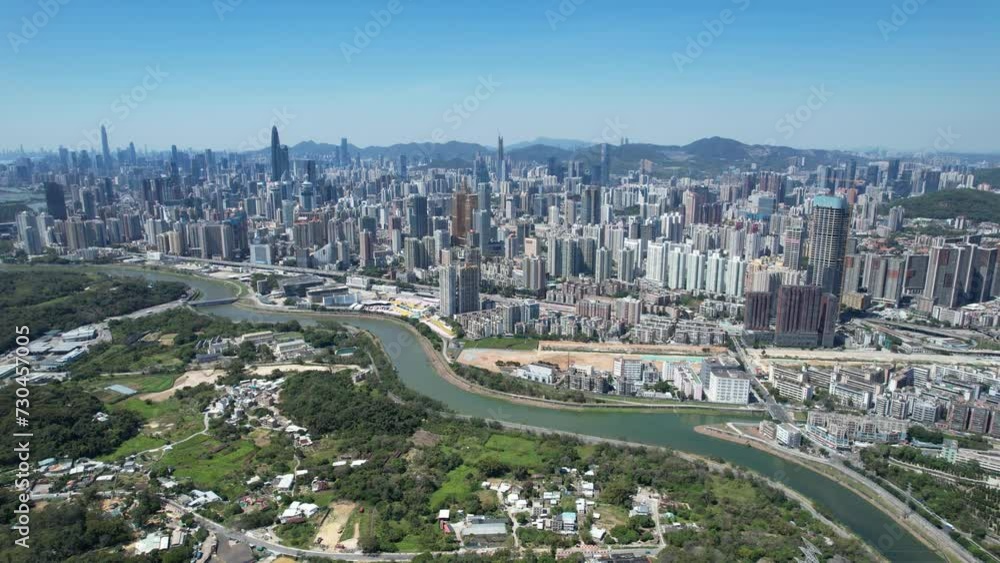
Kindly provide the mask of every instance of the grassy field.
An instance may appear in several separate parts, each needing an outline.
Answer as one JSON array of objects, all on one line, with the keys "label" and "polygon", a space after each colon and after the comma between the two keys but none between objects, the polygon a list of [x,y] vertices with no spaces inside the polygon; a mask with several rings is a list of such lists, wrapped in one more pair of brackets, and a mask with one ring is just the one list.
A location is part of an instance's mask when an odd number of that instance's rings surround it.
[{"label": "grassy field", "polygon": [[147,435],[141,434],[124,442],[112,453],[98,459],[101,461],[111,461],[125,458],[136,453],[159,447],[165,444],[166,440]]},{"label": "grassy field", "polygon": [[440,488],[431,495],[430,500],[431,510],[435,511],[448,505],[456,499],[462,499],[473,493],[478,486],[477,481],[466,479],[467,475],[471,474],[475,476],[477,472],[473,467],[463,464],[448,473],[444,482]]},{"label": "grassy field", "polygon": [[468,340],[463,342],[464,348],[477,348],[500,349],[526,351],[532,351],[538,349],[539,340],[530,338],[517,338],[494,337],[475,340]]},{"label": "grassy field", "polygon": [[255,446],[246,440],[237,440],[227,445],[210,436],[200,435],[171,449],[156,465],[161,468],[172,467],[174,478],[190,479],[195,487],[213,490],[230,497],[238,495],[244,489],[240,471],[255,452]]},{"label": "grassy field", "polygon": [[118,377],[112,376],[91,378],[83,382],[83,387],[105,402],[114,402],[125,398],[121,394],[105,389],[109,386],[118,384],[131,388],[140,394],[160,392],[170,388],[180,374],[151,374],[149,375],[131,375]]},{"label": "grassy field", "polygon": [[542,464],[542,460],[537,450],[538,443],[530,439],[517,436],[497,434],[492,434],[484,446],[483,455],[493,454],[502,462],[512,466],[521,466],[535,468]]}]

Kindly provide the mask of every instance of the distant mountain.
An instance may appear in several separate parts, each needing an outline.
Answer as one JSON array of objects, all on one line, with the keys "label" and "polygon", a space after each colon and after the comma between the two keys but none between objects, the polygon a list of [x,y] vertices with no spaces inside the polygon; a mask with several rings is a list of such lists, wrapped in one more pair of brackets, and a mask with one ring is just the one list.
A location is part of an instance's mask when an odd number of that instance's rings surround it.
[{"label": "distant mountain", "polygon": [[[643,161],[652,162],[653,175],[663,177],[678,175],[714,175],[735,167],[746,169],[755,164],[760,168],[778,170],[803,163],[807,168],[825,164],[836,164],[855,157],[853,153],[816,149],[797,149],[783,146],[751,145],[723,137],[708,137],[682,146],[639,143],[609,145],[612,173],[619,174],[638,169]],[[452,141],[445,143],[411,143],[365,147],[348,146],[352,157],[358,155],[366,159],[382,157],[393,161],[403,154],[407,155],[412,167],[422,162],[438,166],[445,162],[454,167],[471,167],[476,154],[495,155],[495,148],[473,143]],[[539,138],[540,143],[518,143],[509,147],[507,153],[513,161],[544,164],[552,157],[561,162],[570,159],[579,160],[590,166],[600,162],[600,146],[566,139]],[[329,157],[336,154],[338,145],[306,141],[290,147],[291,156],[299,158],[316,158]]]},{"label": "distant mountain", "polygon": [[578,140],[543,137],[538,137],[531,141],[525,141],[509,145],[505,147],[507,151],[512,151],[538,145],[543,145],[557,148],[569,151],[573,151],[593,145],[595,143]]}]

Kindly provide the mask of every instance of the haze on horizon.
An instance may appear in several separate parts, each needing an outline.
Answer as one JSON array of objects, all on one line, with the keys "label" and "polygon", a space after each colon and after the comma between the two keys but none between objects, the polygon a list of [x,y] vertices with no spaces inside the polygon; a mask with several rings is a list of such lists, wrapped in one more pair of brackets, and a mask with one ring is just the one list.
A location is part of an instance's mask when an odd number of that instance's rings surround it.
[{"label": "haze on horizon", "polygon": [[89,3],[56,0],[54,14],[45,13],[38,0],[10,0],[0,15],[6,44],[0,49],[0,73],[12,79],[0,94],[5,126],[0,148],[96,147],[94,132],[107,123],[112,146],[212,148],[234,150],[263,147],[260,132],[278,124],[284,144],[308,141],[335,143],[347,136],[355,146],[453,140],[493,145],[499,128],[509,145],[542,137],[595,142],[620,140],[683,145],[703,137],[722,136],[750,144],[777,144],[799,148],[937,150],[946,135],[948,152],[996,152],[1000,111],[993,99],[1000,83],[1000,38],[992,28],[1000,13],[998,3],[974,0],[958,5],[930,0],[847,0],[835,3],[745,0],[617,3],[599,0],[524,1],[478,4],[383,0],[347,4],[290,0],[279,4],[254,0],[179,0],[168,3]]}]

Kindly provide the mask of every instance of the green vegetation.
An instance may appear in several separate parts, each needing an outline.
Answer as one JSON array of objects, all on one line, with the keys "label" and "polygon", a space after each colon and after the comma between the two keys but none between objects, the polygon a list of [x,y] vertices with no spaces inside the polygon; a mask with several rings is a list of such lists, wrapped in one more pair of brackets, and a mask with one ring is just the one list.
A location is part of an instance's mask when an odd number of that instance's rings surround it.
[{"label": "green vegetation", "polygon": [[602,402],[597,396],[586,394],[581,391],[563,389],[548,385],[537,383],[471,366],[460,364],[453,364],[452,368],[459,377],[468,381],[499,392],[575,403]]},{"label": "green vegetation", "polygon": [[463,346],[466,348],[504,349],[508,350],[531,351],[538,350],[539,340],[534,338],[518,337],[494,337],[475,340],[468,340],[463,342]]},{"label": "green vegetation", "polygon": [[[939,516],[960,530],[970,534],[981,544],[988,534],[996,534],[1000,529],[1000,492],[983,484],[951,483],[926,473],[909,470],[890,463],[890,457],[902,457],[911,463],[924,461],[893,451],[887,445],[862,449],[862,460],[868,473],[878,479],[887,481],[899,489],[887,485],[886,489],[907,501],[902,491],[911,490],[913,498],[921,502]],[[968,467],[955,470],[964,473],[972,473],[975,469]],[[992,548],[1000,551],[1000,546],[994,542]],[[933,523],[938,519],[928,516]]]},{"label": "green vegetation", "polygon": [[30,268],[0,271],[0,350],[5,350],[14,344],[16,326],[28,325],[33,338],[53,329],[64,330],[95,322],[180,298],[186,292],[183,284],[171,282],[150,283],[136,278],[117,278],[87,273]]},{"label": "green vegetation", "polygon": [[922,196],[904,199],[899,203],[904,207],[907,217],[918,217],[934,219],[952,219],[958,216],[964,216],[973,221],[1000,222],[1000,194],[972,189],[954,189],[936,192]]},{"label": "green vegetation", "polygon": [[914,425],[909,428],[908,432],[909,438],[920,441],[937,444],[942,444],[945,438],[956,440],[960,448],[971,449],[983,451],[992,449],[989,443],[983,435],[970,435],[966,436],[952,435],[947,435],[940,431]]},{"label": "green vegetation", "polygon": [[990,184],[994,189],[1000,187],[1000,168],[985,168],[985,169],[974,170],[975,184],[978,185],[984,183]]},{"label": "green vegetation", "polygon": [[[31,413],[31,451],[33,459],[40,460],[50,457],[94,457],[114,451],[120,444],[138,433],[141,420],[139,416],[129,412],[112,412],[106,422],[99,422],[94,415],[105,410],[104,405],[92,395],[81,392],[70,385],[54,384],[32,388],[29,405],[25,410]],[[14,433],[22,431],[15,423],[15,393],[0,394],[0,411],[9,414],[0,419],[0,431],[3,435],[0,462],[3,466],[12,466],[17,464]]]}]

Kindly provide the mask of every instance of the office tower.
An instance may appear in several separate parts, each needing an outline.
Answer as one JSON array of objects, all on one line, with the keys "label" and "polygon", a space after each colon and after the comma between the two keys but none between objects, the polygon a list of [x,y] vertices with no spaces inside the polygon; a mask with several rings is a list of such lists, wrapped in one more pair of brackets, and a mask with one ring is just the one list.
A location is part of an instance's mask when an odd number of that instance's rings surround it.
[{"label": "office tower", "polygon": [[409,230],[409,236],[417,238],[422,238],[428,234],[428,223],[427,200],[426,196],[418,195],[412,195],[407,202],[407,219]]},{"label": "office tower", "polygon": [[105,174],[111,174],[113,170],[111,155],[106,127],[102,125],[100,130],[102,147],[103,166]]},{"label": "office tower", "polygon": [[361,268],[374,267],[375,265],[375,256],[374,252],[375,240],[374,236],[369,230],[363,229],[360,233],[360,241],[359,264]]},{"label": "office tower", "polygon": [[472,227],[472,214],[476,207],[476,194],[470,193],[463,190],[453,195],[452,223],[452,236],[455,245],[462,245],[468,243],[469,233]]},{"label": "office tower", "polygon": [[524,276],[526,289],[536,292],[544,290],[546,286],[546,277],[545,264],[542,259],[537,256],[532,256],[524,259]]},{"label": "office tower", "polygon": [[137,156],[135,147],[134,142],[130,141],[128,151],[129,159],[129,163],[133,166],[137,164]]},{"label": "office tower", "polygon": [[54,219],[66,221],[68,217],[64,189],[62,185],[54,182],[44,182],[47,211]]},{"label": "office tower", "polygon": [[404,180],[404,181],[408,179],[407,156],[404,154],[400,154],[398,158],[398,172],[400,179]]},{"label": "office tower", "polygon": [[458,269],[458,292],[457,301],[459,309],[459,313],[471,312],[480,310],[480,283],[481,275],[479,265],[467,262]]},{"label": "office tower", "polygon": [[473,230],[478,237],[478,246],[485,251],[492,239],[492,228],[490,210],[479,210],[473,211]]},{"label": "office tower", "polygon": [[271,133],[271,179],[276,182],[281,180],[283,172],[281,164],[282,159],[281,148],[278,131],[276,126],[273,126]]},{"label": "office tower", "polygon": [[497,176],[499,181],[502,182],[509,179],[508,175],[507,166],[505,158],[503,137],[498,135],[497,152]]},{"label": "office tower", "polygon": [[771,292],[747,292],[746,297],[744,319],[744,326],[746,330],[757,331],[767,331],[770,327],[770,323],[772,296]]},{"label": "office tower", "polygon": [[339,159],[339,164],[342,166],[346,166],[350,165],[350,160],[348,140],[346,137],[342,137],[340,141],[340,147],[338,155]]},{"label": "office tower", "polygon": [[600,211],[602,200],[602,191],[600,187],[596,186],[588,186],[582,190],[581,202],[580,223],[585,224],[597,224],[601,223]]},{"label": "office tower", "polygon": [[820,196],[813,199],[813,206],[809,229],[810,250],[809,267],[812,283],[826,292],[833,293],[839,298],[842,292],[844,255],[846,251],[850,218],[850,209],[843,198],[832,196]]},{"label": "office tower", "polygon": [[666,284],[667,272],[668,244],[664,242],[649,243],[647,250],[646,275],[646,279],[662,287]]},{"label": "office tower", "polygon": [[606,248],[602,247],[597,249],[595,256],[595,266],[594,273],[595,281],[599,283],[603,283],[611,278],[612,270],[612,259],[611,252]]},{"label": "office tower", "polygon": [[777,316],[775,330],[775,344],[779,346],[810,347],[818,344],[823,293],[820,287],[810,285],[806,286],[797,286],[783,285],[778,289]]}]

